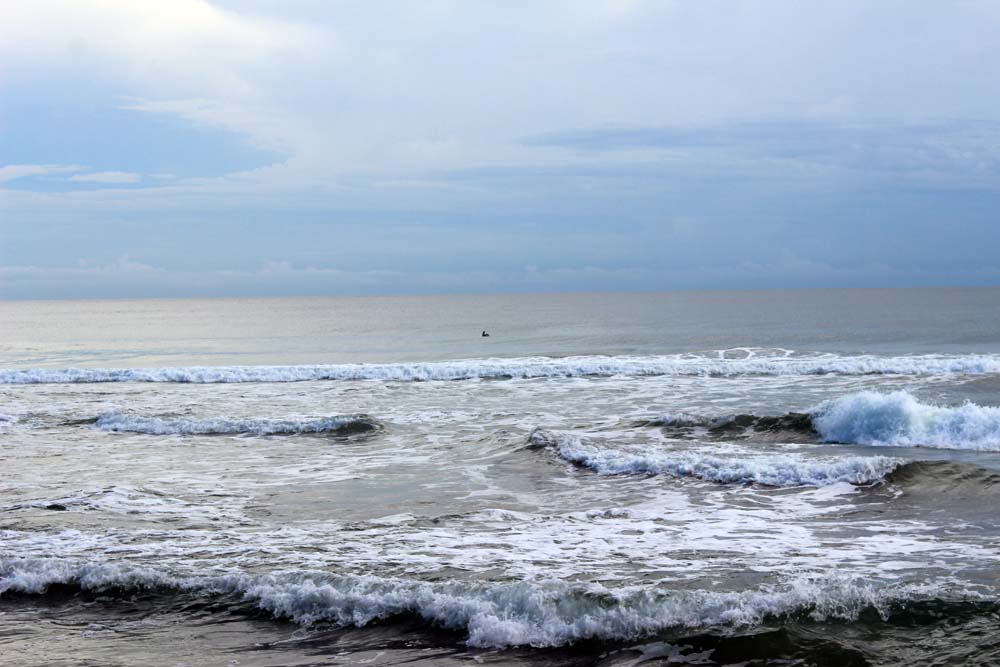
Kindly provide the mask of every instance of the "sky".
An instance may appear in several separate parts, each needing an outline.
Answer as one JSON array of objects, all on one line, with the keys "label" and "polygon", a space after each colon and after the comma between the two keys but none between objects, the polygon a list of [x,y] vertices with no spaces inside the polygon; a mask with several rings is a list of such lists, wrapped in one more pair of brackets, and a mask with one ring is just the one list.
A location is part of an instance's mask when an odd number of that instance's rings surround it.
[{"label": "sky", "polygon": [[1000,3],[991,0],[918,3],[905,0],[814,2],[715,0],[432,0],[410,1],[264,0],[11,0],[0,4],[0,299],[456,293],[484,292],[1000,285]]}]

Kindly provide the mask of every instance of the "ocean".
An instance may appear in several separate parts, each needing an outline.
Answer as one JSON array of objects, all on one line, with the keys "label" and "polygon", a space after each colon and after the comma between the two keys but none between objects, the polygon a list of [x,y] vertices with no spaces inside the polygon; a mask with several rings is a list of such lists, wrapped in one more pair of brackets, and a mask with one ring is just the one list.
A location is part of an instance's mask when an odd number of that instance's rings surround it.
[{"label": "ocean", "polygon": [[546,665],[1000,665],[1000,288],[948,289],[24,302],[0,302],[0,661],[4,665]]}]

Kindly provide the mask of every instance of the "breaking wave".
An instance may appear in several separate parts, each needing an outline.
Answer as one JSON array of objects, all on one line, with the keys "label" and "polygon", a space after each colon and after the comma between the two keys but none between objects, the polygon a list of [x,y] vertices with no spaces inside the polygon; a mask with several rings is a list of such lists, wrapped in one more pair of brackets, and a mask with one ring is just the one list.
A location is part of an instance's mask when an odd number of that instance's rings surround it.
[{"label": "breaking wave", "polygon": [[822,439],[827,442],[906,447],[917,446],[952,449],[988,451],[1000,451],[1000,407],[981,406],[971,403],[950,407],[922,403],[905,391],[886,393],[863,391],[826,402],[813,409],[811,417],[813,427]]},{"label": "breaking wave", "polygon": [[651,420],[638,422],[636,426],[655,426],[664,428],[672,437],[768,440],[786,442],[817,441],[835,443],[909,447],[926,447],[986,451],[1000,451],[1000,407],[982,406],[969,402],[959,406],[941,406],[923,403],[906,391],[887,392],[861,391],[827,401],[804,413],[792,412],[776,416],[741,414],[713,417],[699,416],[681,413],[667,415]]},{"label": "breaking wave", "polygon": [[744,458],[724,458],[688,451],[640,453],[594,446],[575,435],[536,429],[529,435],[529,446],[536,448],[551,448],[562,459],[605,475],[626,474],[665,474],[682,477],[693,477],[717,483],[756,484],[775,487],[824,486],[844,482],[857,485],[866,485],[880,481],[904,462],[900,459],[879,456],[867,457],[847,457],[830,460],[811,460],[795,454],[771,455],[751,455]]},{"label": "breaking wave", "polygon": [[731,358],[723,350],[714,355],[612,356],[537,357],[502,359],[498,358],[412,363],[273,366],[236,366],[112,369],[0,369],[0,384],[131,382],[217,383],[342,380],[424,381],[499,378],[530,378],[596,376],[677,376],[808,375],[834,374],[853,375],[884,374],[973,374],[1000,373],[1000,355],[911,355],[894,357],[821,355],[765,354],[746,353],[742,358]]},{"label": "breaking wave", "polygon": [[830,574],[801,577],[782,585],[736,592],[698,590],[608,589],[597,584],[529,583],[428,582],[371,576],[338,576],[316,573],[253,576],[245,574],[183,577],[144,567],[80,563],[51,559],[0,560],[0,595],[42,595],[58,589],[128,596],[138,591],[158,590],[166,594],[227,597],[280,618],[306,624],[321,622],[360,627],[376,621],[402,616],[417,617],[436,627],[465,633],[470,646],[488,648],[519,646],[554,647],[585,640],[631,640],[673,629],[701,630],[716,627],[754,627],[770,619],[801,617],[854,621],[871,610],[885,619],[900,611],[904,604],[953,596],[958,602],[983,599],[968,593],[951,594],[939,583],[881,585],[869,580]]},{"label": "breaking wave", "polygon": [[370,432],[378,429],[378,424],[368,415],[333,416],[317,419],[200,419],[147,417],[116,413],[108,413],[98,417],[94,423],[101,430],[116,432],[128,432],[158,435],[185,434],[196,435],[237,435],[330,434],[343,435]]}]

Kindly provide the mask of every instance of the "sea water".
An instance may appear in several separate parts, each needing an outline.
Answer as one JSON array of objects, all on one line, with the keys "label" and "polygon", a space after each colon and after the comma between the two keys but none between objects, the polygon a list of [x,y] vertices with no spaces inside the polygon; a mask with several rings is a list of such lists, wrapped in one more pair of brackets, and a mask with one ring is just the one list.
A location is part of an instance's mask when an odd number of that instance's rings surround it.
[{"label": "sea water", "polygon": [[1000,660],[1000,326],[1000,289],[941,289],[269,299],[0,302],[0,654],[4,665],[247,665],[516,663],[521,664],[989,664]]}]

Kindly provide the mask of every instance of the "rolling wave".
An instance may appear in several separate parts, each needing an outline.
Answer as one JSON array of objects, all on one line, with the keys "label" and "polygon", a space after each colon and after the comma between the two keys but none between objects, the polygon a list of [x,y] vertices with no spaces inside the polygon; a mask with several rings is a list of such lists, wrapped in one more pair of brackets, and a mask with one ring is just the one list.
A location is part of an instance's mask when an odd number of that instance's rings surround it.
[{"label": "rolling wave", "polygon": [[155,435],[237,435],[241,434],[250,435],[329,434],[341,435],[370,432],[379,429],[379,424],[367,415],[334,416],[317,419],[227,419],[223,418],[205,419],[146,417],[117,413],[110,413],[99,416],[94,422],[97,427],[105,431],[141,433]]},{"label": "rolling wave", "polygon": [[1000,372],[1000,355],[911,355],[883,357],[869,355],[841,356],[830,354],[800,355],[750,354],[742,358],[729,358],[724,350],[714,355],[610,356],[539,357],[503,359],[499,358],[407,363],[276,366],[235,366],[111,369],[0,369],[0,384],[136,382],[188,383],[288,382],[326,380],[428,381],[447,380],[607,376],[740,376],[749,375],[782,376],[834,374],[851,375],[889,374],[894,375],[986,374]]},{"label": "rolling wave", "polygon": [[754,627],[768,620],[808,615],[815,620],[833,619],[852,621],[871,610],[886,619],[909,603],[955,597],[954,603],[982,599],[970,594],[951,594],[942,584],[885,584],[829,573],[794,579],[782,585],[742,591],[627,589],[616,591],[599,586],[549,582],[484,583],[456,581],[432,582],[371,576],[337,576],[315,573],[257,576],[245,574],[184,577],[145,567],[74,562],[52,559],[0,559],[0,595],[44,595],[51,590],[64,589],[129,597],[140,591],[218,598],[233,597],[236,602],[300,624],[323,622],[358,627],[404,615],[418,618],[434,626],[465,633],[469,646],[487,648],[519,646],[554,647],[585,640],[632,640],[672,629],[696,629]]},{"label": "rolling wave", "polygon": [[536,429],[529,435],[529,446],[536,448],[548,448],[554,450],[560,458],[604,475],[628,474],[669,475],[681,477],[692,477],[712,482],[735,484],[757,484],[776,487],[823,486],[844,482],[857,485],[868,485],[882,480],[904,462],[899,459],[879,456],[869,457],[848,457],[831,460],[808,459],[796,454],[770,455],[752,455],[742,458],[724,458],[687,451],[640,453],[594,446],[575,435]]}]

